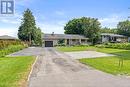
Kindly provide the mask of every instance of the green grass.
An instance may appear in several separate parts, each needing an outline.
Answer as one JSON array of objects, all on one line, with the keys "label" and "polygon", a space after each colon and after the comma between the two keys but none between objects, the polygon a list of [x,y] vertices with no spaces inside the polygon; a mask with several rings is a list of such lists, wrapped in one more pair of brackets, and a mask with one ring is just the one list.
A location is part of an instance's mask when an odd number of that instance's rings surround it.
[{"label": "green grass", "polygon": [[[96,48],[96,51],[101,52],[108,53],[116,55],[117,56],[109,57],[105,57],[93,59],[80,59],[79,61],[83,63],[93,67],[102,71],[116,75],[120,74],[121,75],[130,75],[130,50],[113,49],[109,48],[101,48],[103,49],[99,48]],[[122,60],[123,60],[123,66],[119,66],[119,61]]]},{"label": "green grass", "polygon": [[124,64],[123,67],[119,66],[119,61],[118,57],[104,57],[104,58],[90,59],[81,59],[79,60],[80,62],[93,67],[104,72],[110,73],[116,75],[120,74],[121,75],[130,75],[130,60],[124,60]]},{"label": "green grass", "polygon": [[93,48],[91,47],[58,47],[55,49],[58,49],[60,51],[66,52],[79,51],[85,51],[90,48]]},{"label": "green grass", "polygon": [[30,56],[26,57],[8,57],[0,58],[0,87],[21,87],[25,85],[26,83],[27,77],[29,73],[31,65],[32,65],[35,60],[35,58]]},{"label": "green grass", "polygon": [[[116,55],[117,56],[109,57],[96,58],[90,59],[86,59],[84,58],[79,60],[80,62],[95,68],[104,72],[110,73],[116,75],[120,74],[121,75],[130,75],[130,50],[117,49],[107,48],[98,48],[91,46],[89,47],[58,47],[57,49],[64,52],[79,51],[83,51],[92,50],[100,52],[112,54]],[[122,67],[120,66],[119,65],[119,60],[123,60],[124,63]]]},{"label": "green grass", "polygon": [[86,47],[56,47],[56,49],[63,52],[67,52],[80,51],[95,51],[107,53],[113,53],[123,51],[127,51],[125,50],[118,49],[104,48],[98,48],[93,46],[90,46]]}]

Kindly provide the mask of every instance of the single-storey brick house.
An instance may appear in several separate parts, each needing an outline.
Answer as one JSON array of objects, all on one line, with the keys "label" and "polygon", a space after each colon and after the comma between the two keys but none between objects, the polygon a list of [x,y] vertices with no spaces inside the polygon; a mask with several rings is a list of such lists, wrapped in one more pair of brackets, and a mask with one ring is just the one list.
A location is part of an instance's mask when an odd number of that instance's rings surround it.
[{"label": "single-storey brick house", "polygon": [[0,35],[0,40],[17,40],[17,38],[11,36],[5,35],[1,36]]},{"label": "single-storey brick house", "polygon": [[123,35],[116,34],[102,33],[101,36],[101,42],[104,43],[109,42],[113,43],[122,42],[123,43],[124,42],[128,42],[128,37]]},{"label": "single-storey brick house", "polygon": [[65,45],[70,45],[68,46],[74,45],[87,44],[88,37],[87,39],[85,36],[72,34],[57,34],[51,33],[53,34],[45,34],[43,35],[44,45],[46,47],[52,47],[58,45],[58,41],[60,40],[64,40]]}]

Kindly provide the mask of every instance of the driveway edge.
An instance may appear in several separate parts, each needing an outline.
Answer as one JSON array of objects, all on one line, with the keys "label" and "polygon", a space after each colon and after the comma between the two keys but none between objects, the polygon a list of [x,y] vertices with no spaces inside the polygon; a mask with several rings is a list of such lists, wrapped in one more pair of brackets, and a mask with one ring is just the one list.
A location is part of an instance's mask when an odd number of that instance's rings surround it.
[{"label": "driveway edge", "polygon": [[28,76],[27,81],[28,83],[30,79],[30,77],[34,68],[34,64],[35,65],[37,61],[39,56],[36,56],[36,59],[31,68],[31,70]]}]

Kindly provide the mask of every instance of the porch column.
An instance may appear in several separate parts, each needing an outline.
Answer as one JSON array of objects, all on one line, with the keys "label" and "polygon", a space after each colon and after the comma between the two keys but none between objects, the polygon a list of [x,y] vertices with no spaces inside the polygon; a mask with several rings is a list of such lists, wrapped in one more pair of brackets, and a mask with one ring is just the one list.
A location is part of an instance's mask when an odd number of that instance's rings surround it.
[{"label": "porch column", "polygon": [[71,39],[69,39],[69,45],[71,45],[72,41],[71,43]]},{"label": "porch column", "polygon": [[85,44],[87,44],[88,40],[89,39],[85,39]]},{"label": "porch column", "polygon": [[65,39],[65,45],[67,45],[67,39]]},{"label": "porch column", "polygon": [[79,39],[79,44],[81,44],[81,39]]}]

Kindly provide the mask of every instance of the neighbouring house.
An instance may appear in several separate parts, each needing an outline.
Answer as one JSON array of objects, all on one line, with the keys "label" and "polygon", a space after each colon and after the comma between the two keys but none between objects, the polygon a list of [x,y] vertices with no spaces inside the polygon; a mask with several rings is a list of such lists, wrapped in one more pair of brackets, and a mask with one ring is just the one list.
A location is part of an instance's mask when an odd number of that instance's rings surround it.
[{"label": "neighbouring house", "polygon": [[128,37],[123,35],[116,34],[102,33],[101,36],[101,42],[103,43],[112,42],[110,43],[115,43],[120,42],[118,43],[128,42]]},{"label": "neighbouring house", "polygon": [[1,36],[0,35],[0,40],[17,40],[17,38],[11,36],[5,35]]},{"label": "neighbouring house", "polygon": [[74,45],[88,44],[87,43],[88,38],[86,38],[86,37],[81,35],[67,34],[57,34],[51,33],[53,34],[45,34],[43,35],[44,45],[46,47],[52,47],[57,46],[60,40],[64,40],[64,44],[69,46]]}]

